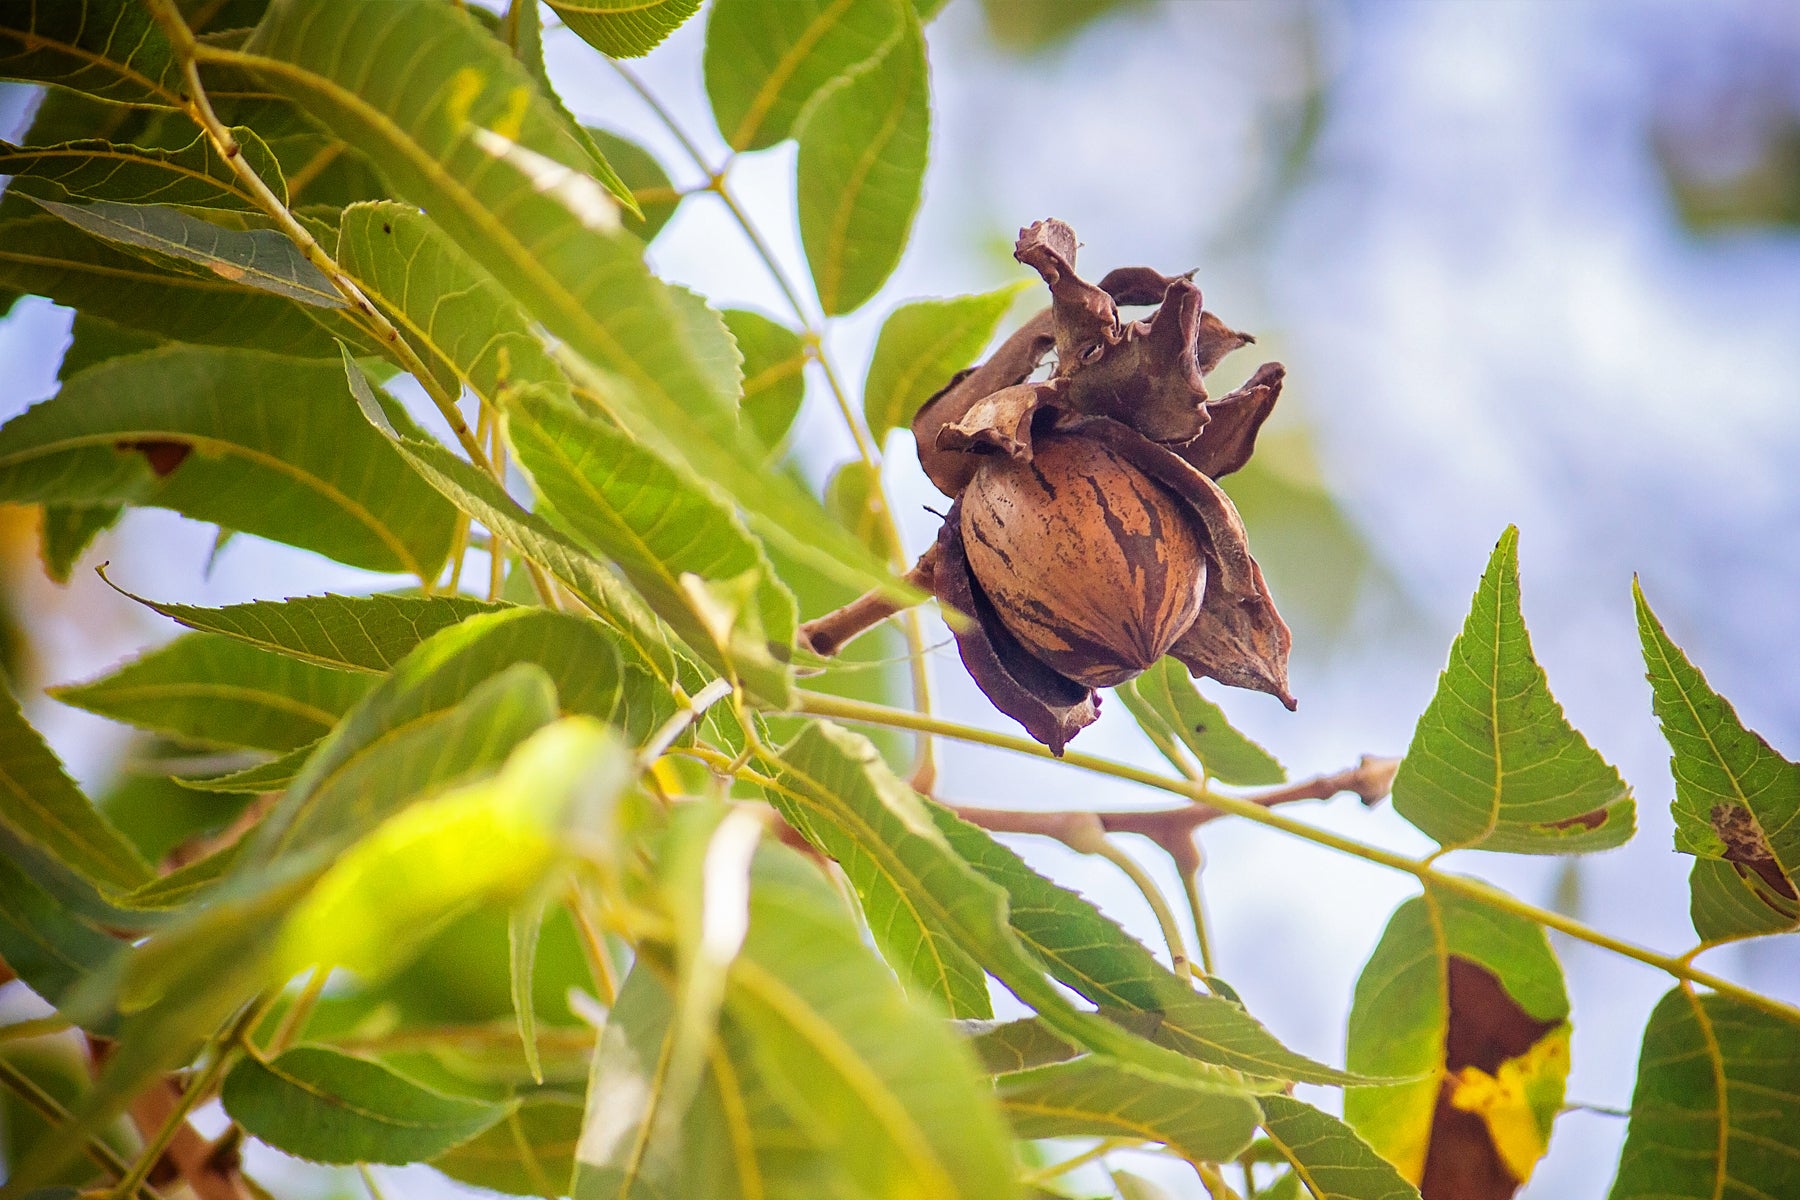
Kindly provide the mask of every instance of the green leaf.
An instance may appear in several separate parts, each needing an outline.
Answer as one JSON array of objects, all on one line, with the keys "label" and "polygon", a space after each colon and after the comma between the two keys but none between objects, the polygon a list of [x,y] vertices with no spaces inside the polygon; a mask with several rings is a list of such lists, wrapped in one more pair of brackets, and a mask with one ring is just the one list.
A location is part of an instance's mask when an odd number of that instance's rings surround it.
[{"label": "green leaf", "polygon": [[484,905],[505,904],[524,898],[547,880],[566,858],[568,841],[578,829],[601,839],[611,837],[609,812],[636,771],[632,754],[614,732],[590,717],[570,717],[545,727],[518,746],[498,775],[402,808],[336,858],[283,924],[277,951],[278,974],[285,975],[317,964],[346,968],[372,980],[385,977],[406,964],[433,934],[454,918]]},{"label": "green leaf", "polygon": [[587,126],[582,129],[617,172],[642,211],[641,218],[630,213],[623,214],[624,227],[647,243],[654,240],[681,204],[682,196],[659,161],[639,145],[620,134],[599,127]]},{"label": "green leaf", "polygon": [[956,919],[934,910],[947,905],[968,906],[977,921],[994,911],[996,896],[951,856],[920,797],[891,773],[868,740],[830,724],[811,724],[782,751],[767,792],[770,802],[814,844],[841,864],[857,892],[876,944],[913,994],[935,997],[952,1016],[991,1016],[985,973],[959,939]]},{"label": "green leaf", "polygon": [[40,552],[47,576],[60,584],[67,584],[81,556],[97,537],[115,524],[123,512],[122,506],[115,504],[89,505],[67,505],[54,504],[44,506],[40,535]]},{"label": "green leaf", "polygon": [[[670,291],[648,275],[637,239],[589,228],[554,196],[545,194],[513,164],[518,156],[498,157],[479,146],[476,131],[489,130],[520,149],[583,176],[594,164],[573,130],[521,66],[470,17],[422,0],[406,0],[340,11],[326,0],[300,0],[275,6],[244,51],[228,58],[257,72],[272,87],[323,120],[350,144],[368,153],[398,193],[422,206],[458,244],[491,271],[554,331],[660,399],[728,404],[729,398],[701,365]],[[382,47],[398,40],[416,48],[416,70],[404,79],[377,68]],[[615,178],[605,182],[623,199],[631,193]]]},{"label": "green leaf", "polygon": [[406,1164],[435,1156],[479,1134],[507,1116],[513,1106],[444,1095],[424,1087],[375,1063],[319,1046],[299,1046],[267,1061],[247,1056],[227,1074],[220,1096],[228,1114],[253,1136],[286,1153],[315,1162]]},{"label": "green leaf", "polygon": [[570,387],[560,368],[549,358],[525,313],[500,285],[413,206],[392,202],[355,204],[343,212],[337,244],[337,262],[389,313],[411,344],[448,368],[447,390],[455,394],[462,379],[490,404],[502,401],[515,389],[534,388],[567,404]]},{"label": "green leaf", "polygon": [[192,273],[124,252],[48,213],[0,221],[0,285],[44,296],[91,316],[103,318],[130,329],[180,341],[317,356],[336,356],[337,348],[330,333],[309,315],[309,309],[265,292],[247,289],[210,273]]},{"label": "green leaf", "polygon": [[1292,1173],[1317,1200],[1418,1200],[1418,1190],[1339,1119],[1286,1095],[1259,1096],[1263,1114],[1262,1126],[1278,1152],[1291,1163]]},{"label": "green leaf", "polygon": [[57,379],[60,384],[87,368],[112,358],[158,348],[164,343],[164,339],[125,327],[85,312],[77,311],[72,327],[72,340],[59,365]]},{"label": "green leaf", "polygon": [[875,554],[897,560],[903,552],[894,537],[892,523],[883,517],[885,503],[881,489],[879,469],[859,459],[852,459],[839,466],[830,477],[826,490],[826,506],[833,516]]},{"label": "green leaf", "polygon": [[60,701],[114,719],[208,745],[240,746],[282,752],[306,745],[327,733],[372,685],[369,679],[260,650],[229,638],[207,634],[183,636],[94,681],[52,689],[50,694]]},{"label": "green leaf", "polygon": [[[172,205],[260,212],[260,206],[203,134],[183,148],[169,149],[122,144],[101,138],[85,138],[52,145],[17,147],[0,141],[0,174],[14,176],[7,193],[31,194],[55,201],[107,201],[128,204]],[[246,162],[284,203],[287,189],[278,162],[254,130],[238,128],[231,131]]]},{"label": "green leaf", "polygon": [[328,279],[284,233],[271,229],[231,230],[174,207],[96,201],[79,205],[32,197],[34,203],[95,237],[198,265],[227,281],[326,309],[346,306]]},{"label": "green leaf", "polygon": [[915,301],[898,306],[884,322],[868,369],[864,387],[864,414],[878,445],[891,429],[908,427],[914,414],[960,370],[970,365],[992,337],[999,322],[1028,283],[1020,282],[981,294]]},{"label": "green leaf", "polygon": [[750,309],[727,309],[721,314],[743,357],[743,393],[740,411],[761,445],[772,454],[781,446],[804,400],[806,352],[801,336],[782,324]]},{"label": "green leaf", "polygon": [[[652,1138],[664,1100],[665,1061],[674,1022],[674,1001],[649,964],[640,958],[626,978],[608,1015],[595,1056],[575,1165],[572,1200],[585,1200],[659,1193],[690,1165],[674,1153],[670,1138]],[[683,1114],[660,1119],[665,1131]]]},{"label": "green leaf", "polygon": [[263,650],[328,668],[384,674],[430,636],[473,615],[499,611],[503,607],[461,595],[426,596],[379,594],[367,596],[323,595],[253,602],[217,608],[151,601],[127,592],[129,598],[194,630],[223,635]]},{"label": "green leaf", "polygon": [[54,897],[36,884],[24,870],[5,857],[0,857],[0,957],[16,976],[52,1006],[60,1007],[75,988],[104,967],[119,950],[122,943],[95,925],[67,911]]},{"label": "green leaf", "polygon": [[1675,849],[1721,864],[1703,871],[1697,862],[1693,882],[1693,920],[1701,938],[1708,942],[1790,928],[1800,919],[1795,884],[1800,875],[1800,768],[1743,725],[1730,704],[1709,686],[1704,676],[1669,637],[1634,580],[1634,597],[1655,710],[1673,752]]},{"label": "green leaf", "polygon": [[67,0],[54,4],[39,0],[0,0],[0,77],[55,84],[85,94],[119,102],[180,107],[180,69],[172,49],[147,7],[129,0]]},{"label": "green leaf", "polygon": [[958,1021],[957,1028],[965,1035],[987,1071],[994,1074],[1004,1074],[1065,1061],[1078,1056],[1082,1051],[1054,1032],[1038,1018],[1030,1017],[1004,1022],[973,1020]]},{"label": "green leaf", "polygon": [[1702,857],[1696,859],[1690,872],[1690,914],[1696,930],[1703,942],[1716,942],[1749,936],[1790,931],[1800,919],[1800,908],[1782,891],[1770,886],[1758,873],[1742,871],[1737,864],[1725,860]]},{"label": "green leaf", "polygon": [[[615,561],[653,608],[698,654],[720,663],[759,695],[782,708],[789,703],[789,668],[773,656],[791,644],[796,622],[794,600],[775,576],[766,556],[729,507],[714,499],[705,487],[627,436],[570,408],[521,394],[508,411],[506,427],[520,466],[530,474],[540,496],[558,520],[590,549]],[[722,638],[713,615],[688,581],[690,576],[719,584],[747,578],[753,599]]]},{"label": "green leaf", "polygon": [[855,1149],[837,1160],[864,1193],[993,1199],[1016,1194],[1010,1146],[995,1103],[967,1048],[958,1042],[933,1007],[909,1003],[887,968],[866,950],[828,883],[794,852],[773,848],[759,858],[751,894],[749,930],[742,952],[732,965],[727,1010],[752,1039],[758,1068],[803,1124],[825,1144]]},{"label": "green leaf", "polygon": [[[121,773],[96,799],[96,805],[149,862],[161,862],[184,843],[222,833],[241,815],[249,801],[234,797],[209,796],[187,789],[166,773],[172,769],[190,769],[192,747],[154,737],[135,738],[124,754]],[[222,758],[235,762],[250,756],[202,754],[201,761],[210,765]]]},{"label": "green leaf", "polygon": [[1184,666],[1174,658],[1164,658],[1136,679],[1114,690],[1150,739],[1179,770],[1188,766],[1175,747],[1184,746],[1214,781],[1237,786],[1278,784],[1286,780],[1286,771],[1274,757],[1232,727],[1221,709],[1202,696]]},{"label": "green leaf", "polygon": [[123,836],[83,796],[39,733],[27,722],[13,694],[0,681],[0,819],[9,833],[38,847],[100,886],[125,891],[150,879],[151,870]]},{"label": "green leaf", "polygon": [[1568,723],[1533,655],[1519,605],[1516,528],[1509,527],[1496,547],[1434,697],[1420,721],[1393,784],[1395,810],[1446,848],[1477,848],[1518,853],[1579,853],[1624,845],[1634,832],[1635,810],[1627,785]]},{"label": "green leaf", "polygon": [[346,354],[344,364],[364,417],[384,435],[420,477],[452,503],[550,573],[621,639],[620,648],[632,663],[663,684],[674,682],[677,669],[667,633],[633,592],[601,564],[543,518],[520,507],[493,478],[439,445],[404,436],[391,426],[360,371]]},{"label": "green leaf", "polygon": [[0,429],[0,499],[78,503],[120,502],[170,508],[184,515],[309,549],[355,566],[433,578],[448,554],[455,517],[453,508],[407,470],[385,439],[368,429],[343,391],[341,365],[250,351],[175,346],[105,361],[68,381],[57,396],[26,411]]},{"label": "green leaf", "polygon": [[[920,939],[912,924],[968,955],[1040,1014],[1053,1031],[1074,1043],[1167,1075],[1215,1080],[1211,1063],[1273,1078],[1340,1083],[1354,1078],[1288,1051],[1236,1004],[1195,994],[1084,901],[1037,876],[989,836],[934,803],[924,809],[938,829],[920,825],[917,795],[900,783],[866,740],[827,723],[810,724],[767,770],[767,798],[808,841],[842,863],[857,887],[878,940],[887,921],[897,946]],[[1140,994],[1143,1006],[1099,999],[1103,1007],[1158,1012],[1154,1043],[1101,1016],[1077,1010],[1042,975],[1045,964],[1068,983],[1068,965],[1097,951],[1106,975],[1070,985],[1085,994]],[[1176,986],[1168,996],[1159,995],[1154,976],[1129,977],[1112,956],[1119,946],[1134,946],[1137,955]],[[914,960],[889,952],[904,977],[932,967],[933,953],[921,951]],[[1000,888],[1013,894],[1010,914]]]},{"label": "green leaf", "polygon": [[1517,1181],[1525,1179],[1546,1148],[1568,1070],[1568,1001],[1560,970],[1541,927],[1502,910],[1430,888],[1398,908],[1359,979],[1349,1020],[1347,1057],[1350,1068],[1368,1075],[1404,1077],[1404,1081],[1345,1090],[1346,1122],[1409,1181],[1421,1180],[1433,1150],[1452,1158],[1472,1151],[1460,1142],[1438,1146],[1449,1135],[1433,1120],[1443,1090],[1464,1101],[1455,1107],[1481,1114],[1494,1147]]},{"label": "green leaf", "polygon": [[451,1178],[478,1187],[520,1196],[561,1196],[570,1194],[575,1150],[581,1129],[583,1105],[556,1095],[527,1096],[494,1125],[473,1138],[431,1159],[431,1165]]},{"label": "green leaf", "polygon": [[1164,1143],[1189,1160],[1211,1162],[1228,1161],[1249,1145],[1261,1114],[1251,1093],[1236,1087],[1172,1078],[1095,1054],[1004,1076],[996,1081],[996,1092],[1015,1133],[1021,1137],[1125,1137]]},{"label": "green leaf", "polygon": [[[208,50],[208,58],[250,70],[377,162],[396,193],[430,213],[433,221],[495,277],[555,338],[565,369],[612,372],[631,386],[595,400],[627,431],[732,494],[759,533],[862,587],[892,584],[882,568],[828,523],[815,501],[789,479],[768,476],[737,428],[738,357],[718,315],[692,294],[656,280],[642,260],[642,244],[627,232],[596,229],[514,166],[519,156],[500,158],[481,148],[475,131],[485,128],[523,150],[579,172],[588,159],[552,105],[538,95],[530,75],[473,19],[428,0],[398,0],[341,10],[326,0],[292,0],[276,5],[243,51]],[[403,78],[385,67],[381,48],[397,44],[412,47],[416,69]]]},{"label": "green leaf", "polygon": [[1158,1185],[1142,1177],[1125,1170],[1109,1169],[1108,1174],[1121,1200],[1172,1200],[1170,1194]]},{"label": "green leaf", "polygon": [[851,312],[873,296],[900,261],[922,196],[930,129],[929,79],[923,33],[909,7],[895,0],[904,22],[903,34],[872,67],[823,93],[807,113],[800,131],[797,165],[797,197],[801,237],[821,306],[828,316]]},{"label": "green leaf", "polygon": [[[527,663],[538,668],[506,685],[496,680],[495,705],[512,716],[498,724],[512,741],[541,722],[548,704],[560,704],[561,710],[610,720],[622,705],[618,655],[602,626],[579,617],[541,609],[515,608],[467,619],[422,642],[350,713],[318,750],[257,831],[258,856],[343,836],[387,814],[373,799],[382,796],[390,803],[405,800],[419,784],[394,788],[399,766],[416,756],[410,775],[443,782],[498,760],[511,743],[492,746],[456,727],[462,722],[483,723],[476,713],[456,711],[477,693],[477,685]],[[373,754],[390,744],[398,757],[384,762]]]},{"label": "green leaf", "polygon": [[1800,1187],[1800,1098],[1800,1046],[1792,1023],[1727,996],[1697,994],[1676,987],[1657,1005],[1646,1026],[1625,1146],[1609,1200],[1789,1196]]},{"label": "green leaf", "polygon": [[229,794],[258,794],[281,791],[291,784],[319,743],[315,740],[264,763],[214,776],[177,776],[174,781],[191,790]]},{"label": "green leaf", "polygon": [[[1189,1058],[1265,1078],[1339,1084],[1358,1079],[1292,1052],[1238,1005],[1218,997],[1202,995],[1162,965],[1137,941],[1082,897],[1043,878],[985,831],[960,819],[942,805],[930,805],[930,813],[954,852],[1009,895],[1008,919],[1019,940],[1064,984],[1125,1025],[1140,1025],[1143,1013],[1153,1015],[1151,1041]],[[1141,1063],[1157,1071],[1157,1063]]]},{"label": "green leaf", "polygon": [[676,1005],[655,964],[642,958],[624,980],[594,1058],[583,1135],[572,1195],[578,1200],[674,1194],[733,1200],[818,1194],[852,1194],[835,1157],[825,1153],[807,1129],[796,1122],[760,1075],[748,1035],[725,1016],[711,1045],[702,1083],[682,1121],[664,1118],[659,1139],[651,1134],[667,1102],[662,1064],[673,1035]]},{"label": "green leaf", "polygon": [[719,130],[733,150],[744,151],[768,147],[792,135],[808,105],[821,90],[869,68],[903,33],[905,15],[896,0],[719,0],[709,13],[704,60],[706,89]]},{"label": "green leaf", "polygon": [[226,877],[235,865],[245,843],[241,839],[213,853],[159,877],[128,894],[124,900],[139,910],[179,909]]},{"label": "green leaf", "polygon": [[540,1085],[544,1082],[537,1041],[536,1011],[533,996],[537,950],[549,898],[541,893],[527,898],[511,911],[508,922],[509,970],[513,1006],[521,1044],[528,1069],[534,1081]]},{"label": "green leaf", "polygon": [[698,10],[700,0],[545,0],[575,34],[603,53],[615,58],[645,55]]},{"label": "green leaf", "polygon": [[72,1119],[59,1130],[60,1137],[38,1148],[34,1156],[18,1163],[7,1187],[24,1193],[78,1156],[85,1140],[119,1115],[153,1080],[191,1060],[206,1039],[232,1018],[257,991],[269,984],[270,934],[302,889],[304,881],[278,875],[253,895],[232,897],[194,911],[130,950],[116,968],[100,973],[73,995],[67,1013],[78,1022],[91,1023],[116,1009],[121,1015],[113,1048],[92,1089],[71,1110]]}]

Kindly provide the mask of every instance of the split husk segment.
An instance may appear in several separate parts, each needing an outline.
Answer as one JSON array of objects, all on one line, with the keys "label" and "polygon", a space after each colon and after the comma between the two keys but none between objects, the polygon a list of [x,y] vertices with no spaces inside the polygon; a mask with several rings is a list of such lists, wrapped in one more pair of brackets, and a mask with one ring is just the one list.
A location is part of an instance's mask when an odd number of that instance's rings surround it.
[{"label": "split husk segment", "polygon": [[[954,630],[964,664],[988,698],[1055,753],[1099,714],[1097,687],[1124,683],[1170,653],[1195,676],[1271,694],[1293,709],[1286,671],[1291,635],[1274,605],[1234,504],[1214,480],[1245,465],[1284,382],[1281,364],[1265,363],[1237,390],[1210,400],[1203,379],[1228,353],[1253,341],[1204,309],[1200,291],[1187,276],[1166,276],[1147,267],[1119,268],[1092,285],[1074,272],[1076,238],[1070,226],[1050,218],[1021,230],[1014,257],[1037,271],[1051,291],[1051,304],[1022,325],[984,362],[958,375],[922,406],[911,422],[923,470],[954,502],[927,556],[909,577],[963,617]],[[894,608],[867,598],[803,626],[802,637],[816,652],[827,655]],[[1157,311],[1140,321],[1122,318],[1119,307],[1153,305]],[[1031,381],[1047,360],[1054,363],[1047,379]]]}]

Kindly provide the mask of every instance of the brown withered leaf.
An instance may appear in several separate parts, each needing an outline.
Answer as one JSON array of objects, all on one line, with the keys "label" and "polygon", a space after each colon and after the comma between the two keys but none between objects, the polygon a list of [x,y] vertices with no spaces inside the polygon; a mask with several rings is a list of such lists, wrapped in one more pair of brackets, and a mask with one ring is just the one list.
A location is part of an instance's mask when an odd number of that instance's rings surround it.
[{"label": "brown withered leaf", "polygon": [[1488,1123],[1479,1113],[1459,1108],[1453,1101],[1460,1072],[1469,1067],[1495,1077],[1507,1061],[1521,1059],[1561,1022],[1534,1019],[1516,1003],[1495,974],[1478,963],[1453,955],[1447,958],[1449,1017],[1445,1048],[1446,1076],[1437,1100],[1420,1187],[1422,1200],[1509,1200],[1522,1185],[1496,1145]]},{"label": "brown withered leaf", "polygon": [[1100,280],[1098,286],[1112,297],[1117,306],[1143,306],[1160,304],[1172,283],[1179,279],[1192,279],[1192,271],[1179,276],[1166,276],[1150,267],[1116,267]]},{"label": "brown withered leaf", "polygon": [[1147,320],[1127,324],[1117,342],[1073,372],[1058,371],[1067,380],[1066,407],[1083,414],[1110,417],[1125,423],[1155,442],[1186,442],[1198,436],[1207,421],[1206,395],[1196,353],[1196,338],[1201,321],[1202,297],[1199,289],[1184,277],[1171,280],[1158,310]]},{"label": "brown withered leaf", "polygon": [[961,421],[975,404],[994,393],[1021,383],[1034,371],[1055,342],[1052,310],[1044,309],[1006,339],[986,361],[959,375],[923,404],[911,423],[922,467],[935,486],[947,496],[957,496],[973,476],[979,461],[968,453],[939,448],[939,432],[947,426]]},{"label": "brown withered leaf", "polygon": [[1037,271],[1051,291],[1055,326],[1055,347],[1058,357],[1058,374],[1069,374],[1095,361],[1123,336],[1114,299],[1100,288],[1079,278],[1073,267],[1078,243],[1072,228],[1053,218],[1038,221],[1022,229],[1015,245],[1014,258]]},{"label": "brown withered leaf", "polygon": [[1285,368],[1279,363],[1266,363],[1241,388],[1207,403],[1210,420],[1196,439],[1171,447],[1205,476],[1217,479],[1242,468],[1252,456],[1257,435],[1278,400],[1285,374]]},{"label": "brown withered leaf", "polygon": [[1198,367],[1202,374],[1209,374],[1227,355],[1255,341],[1251,335],[1230,329],[1212,312],[1202,312],[1199,324],[1195,333],[1195,354]]},{"label": "brown withered leaf", "polygon": [[1020,462],[1029,462],[1033,454],[1031,428],[1033,419],[1044,403],[1056,396],[1059,387],[1055,382],[1043,384],[1020,384],[1002,389],[980,399],[957,422],[941,426],[936,437],[936,449],[968,455],[984,452],[994,452]]},{"label": "brown withered leaf", "polygon": [[1244,596],[1233,596],[1222,588],[1208,590],[1200,616],[1170,651],[1196,677],[1208,677],[1226,685],[1264,692],[1276,698],[1291,711],[1297,708],[1297,700],[1290,694],[1287,662],[1291,646],[1291,634],[1269,597],[1260,567],[1253,564],[1254,589]]}]

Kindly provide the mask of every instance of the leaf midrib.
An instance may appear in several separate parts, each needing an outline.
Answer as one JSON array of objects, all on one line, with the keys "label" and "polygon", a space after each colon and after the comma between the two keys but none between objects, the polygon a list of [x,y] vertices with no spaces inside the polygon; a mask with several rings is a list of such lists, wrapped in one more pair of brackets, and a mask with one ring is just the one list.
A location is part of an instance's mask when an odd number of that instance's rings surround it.
[{"label": "leaf midrib", "polygon": [[861,1098],[911,1166],[915,1178],[928,1185],[921,1194],[946,1197],[960,1194],[921,1128],[899,1100],[828,1019],[778,977],[748,955],[739,955],[730,966],[730,977],[810,1044],[836,1073]]}]

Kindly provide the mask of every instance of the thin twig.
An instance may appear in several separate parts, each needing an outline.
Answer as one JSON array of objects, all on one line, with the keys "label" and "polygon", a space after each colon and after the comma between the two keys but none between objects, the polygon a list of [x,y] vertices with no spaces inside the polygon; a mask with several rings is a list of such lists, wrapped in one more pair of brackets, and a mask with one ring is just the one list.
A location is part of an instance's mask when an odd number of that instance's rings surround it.
[{"label": "thin twig", "polygon": [[[490,603],[499,601],[504,587],[506,555],[505,548],[497,533],[490,531],[492,542],[489,549],[489,582],[487,599]],[[491,424],[490,432],[491,458],[497,479],[501,479],[503,487],[506,468],[506,451],[499,421],[495,419]],[[492,412],[494,406],[483,404],[484,412]]]},{"label": "thin twig", "polygon": [[[5,1058],[0,1057],[0,1084],[10,1089],[54,1127],[66,1125],[74,1120],[73,1115],[52,1096]],[[124,1178],[130,1171],[130,1164],[96,1135],[89,1135],[83,1149],[95,1163],[118,1178]],[[153,1200],[161,1200],[160,1192],[146,1183],[140,1183],[137,1189],[140,1195]]]},{"label": "thin twig", "polygon": [[314,968],[302,990],[284,1016],[271,1038],[266,1052],[271,1056],[281,1053],[304,1031],[307,1022],[318,1000],[322,995],[331,972],[329,967],[321,965]]},{"label": "thin twig", "polygon": [[226,1031],[211,1043],[212,1058],[168,1106],[154,1135],[147,1135],[145,1144],[129,1172],[112,1191],[113,1200],[123,1200],[135,1191],[187,1124],[188,1116],[197,1105],[209,1097],[220,1079],[241,1053],[254,1050],[248,1039],[249,1032],[257,1026],[267,1009],[262,1003],[247,1004]]},{"label": "thin twig", "polygon": [[1216,974],[1206,913],[1200,889],[1200,872],[1197,866],[1194,870],[1180,871],[1184,893],[1195,934],[1200,969],[1208,978]]},{"label": "thin twig", "polygon": [[1185,978],[1188,974],[1189,959],[1179,927],[1161,891],[1145,870],[1122,848],[1103,836],[1092,852],[1110,861],[1126,875],[1144,896],[1160,927],[1169,951],[1172,971],[1178,976]]},{"label": "thin twig", "polygon": [[1095,1145],[1082,1152],[1039,1169],[1024,1174],[1019,1182],[1028,1187],[1041,1185],[1106,1156],[1116,1150],[1139,1145],[1140,1139],[1116,1137],[1103,1139]]},{"label": "thin twig", "polygon": [[585,893],[580,888],[572,888],[566,905],[574,920],[600,1001],[609,1009],[616,1003],[619,986],[616,970],[602,932],[598,928],[588,910]]},{"label": "thin twig", "polygon": [[233,1124],[216,1142],[209,1142],[184,1118],[175,1118],[185,1095],[172,1078],[166,1078],[133,1099],[128,1112],[146,1140],[164,1130],[171,1131],[160,1159],[172,1167],[199,1200],[252,1200],[240,1169],[241,1128]]}]

